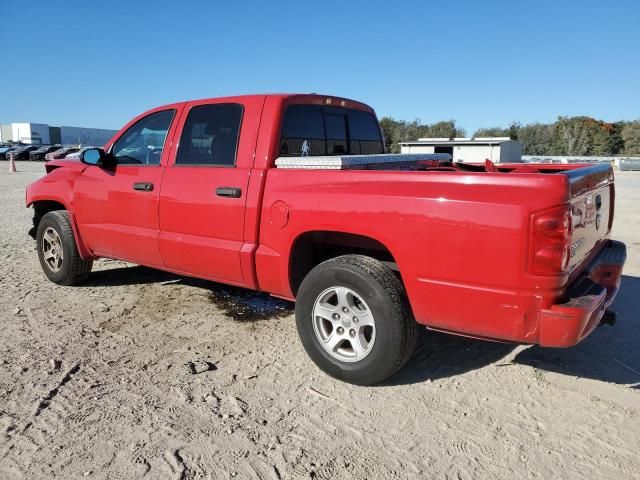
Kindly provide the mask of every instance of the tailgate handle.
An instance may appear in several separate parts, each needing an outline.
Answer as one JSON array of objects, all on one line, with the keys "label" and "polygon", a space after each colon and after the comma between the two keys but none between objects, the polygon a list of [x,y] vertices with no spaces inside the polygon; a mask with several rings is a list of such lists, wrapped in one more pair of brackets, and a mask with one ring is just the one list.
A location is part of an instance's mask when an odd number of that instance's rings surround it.
[{"label": "tailgate handle", "polygon": [[138,182],[133,184],[133,189],[139,191],[144,191],[148,192],[153,191],[153,183],[147,182]]},{"label": "tailgate handle", "polygon": [[595,198],[595,202],[596,210],[600,210],[600,209],[602,205],[602,199],[600,194],[597,194]]},{"label": "tailgate handle", "polygon": [[241,189],[237,187],[218,187],[216,190],[216,194],[217,196],[233,198],[240,198],[242,193]]}]

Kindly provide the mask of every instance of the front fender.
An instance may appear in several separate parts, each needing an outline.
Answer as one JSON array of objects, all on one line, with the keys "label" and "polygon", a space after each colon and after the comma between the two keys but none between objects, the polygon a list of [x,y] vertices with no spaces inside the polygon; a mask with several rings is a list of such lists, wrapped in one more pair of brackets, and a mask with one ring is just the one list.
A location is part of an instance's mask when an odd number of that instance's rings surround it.
[{"label": "front fender", "polygon": [[[81,174],[81,170],[61,168],[52,169],[49,174],[26,186],[25,198],[26,208],[34,206],[34,228],[32,229],[34,238],[39,221],[42,216],[50,211],[63,209],[68,212],[69,217],[79,253],[82,259],[87,260],[95,258],[92,253],[85,244],[79,234],[73,209],[73,196],[75,179]],[[38,209],[38,205],[42,205],[42,209]]]},{"label": "front fender", "polygon": [[73,195],[75,179],[82,173],[80,171],[64,168],[55,168],[43,177],[26,186],[26,206],[29,207],[34,203],[38,201],[53,201],[64,205],[66,210],[71,210],[73,199]]}]

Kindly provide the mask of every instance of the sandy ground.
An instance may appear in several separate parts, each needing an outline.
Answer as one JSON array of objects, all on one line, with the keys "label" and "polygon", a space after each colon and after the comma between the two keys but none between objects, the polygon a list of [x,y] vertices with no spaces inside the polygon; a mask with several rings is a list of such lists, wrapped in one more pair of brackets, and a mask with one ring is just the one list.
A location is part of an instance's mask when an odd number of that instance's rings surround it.
[{"label": "sandy ground", "polygon": [[385,385],[371,388],[355,387],[327,378],[307,358],[297,338],[291,304],[215,284],[185,279],[116,261],[99,261],[87,286],[63,288],[48,282],[39,268],[34,242],[26,236],[32,212],[24,208],[24,186],[44,173],[42,164],[21,163],[16,174],[7,174],[6,163],[0,164],[0,471],[1,479],[92,478],[120,480],[138,478],[196,479],[241,478],[282,479],[451,478],[640,479],[640,226],[640,172],[618,172],[617,215],[614,236],[628,243],[629,257],[622,288],[615,307],[619,315],[616,327],[602,327],[576,348],[557,350],[483,342],[425,332],[409,365]]}]

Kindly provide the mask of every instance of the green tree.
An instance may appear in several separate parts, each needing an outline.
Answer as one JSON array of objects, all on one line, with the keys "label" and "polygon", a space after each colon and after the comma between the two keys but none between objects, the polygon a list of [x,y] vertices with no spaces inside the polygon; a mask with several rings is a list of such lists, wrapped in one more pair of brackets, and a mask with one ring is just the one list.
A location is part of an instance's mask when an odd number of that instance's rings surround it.
[{"label": "green tree", "polygon": [[399,136],[400,126],[401,122],[397,121],[390,117],[383,117],[380,121],[380,125],[383,132],[385,143],[385,151],[392,153],[395,145],[399,142]]},{"label": "green tree", "polygon": [[598,156],[609,156],[618,154],[624,148],[624,142],[621,136],[621,132],[623,126],[621,122],[614,123],[610,123],[599,121],[597,125],[593,129],[593,133],[592,154]]},{"label": "green tree", "polygon": [[473,135],[474,138],[483,137],[508,137],[514,140],[518,140],[518,132],[522,125],[518,122],[512,122],[510,126],[506,128],[498,127],[481,128],[476,131]]},{"label": "green tree", "polygon": [[628,122],[620,121],[613,123],[613,129],[611,135],[609,139],[609,155],[617,155],[623,152],[624,148],[624,140],[622,136],[622,131]]},{"label": "green tree", "polygon": [[509,137],[513,140],[519,140],[519,131],[522,125],[518,122],[512,122],[512,123],[509,128]]},{"label": "green tree", "polygon": [[457,127],[454,120],[447,121],[443,121],[430,125],[424,125],[421,127],[426,127],[424,133],[423,137],[442,138],[453,138],[463,136],[465,135],[465,131],[462,129]]},{"label": "green tree", "polygon": [[510,136],[510,132],[508,128],[494,127],[489,127],[487,128],[481,128],[477,130],[473,135],[474,138],[481,137],[505,137]]},{"label": "green tree", "polygon": [[523,145],[523,154],[528,155],[551,155],[554,153],[552,147],[554,132],[554,125],[536,123],[523,126],[518,129],[518,139]]},{"label": "green tree", "polygon": [[624,154],[632,156],[633,155],[640,155],[640,120],[635,121],[627,123],[621,130],[621,137],[624,142]]},{"label": "green tree", "polygon": [[593,118],[589,117],[580,116],[578,117],[559,117],[555,125],[554,140],[554,150],[556,155],[569,155],[573,156],[586,155],[591,155],[593,148],[593,138],[597,127],[597,123]]}]

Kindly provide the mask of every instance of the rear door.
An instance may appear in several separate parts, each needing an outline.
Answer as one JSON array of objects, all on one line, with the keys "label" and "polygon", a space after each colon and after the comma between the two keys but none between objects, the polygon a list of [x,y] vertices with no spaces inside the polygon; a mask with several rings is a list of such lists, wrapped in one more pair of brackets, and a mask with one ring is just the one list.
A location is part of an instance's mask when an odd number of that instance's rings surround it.
[{"label": "rear door", "polygon": [[255,147],[264,96],[234,98],[191,102],[186,105],[180,123],[179,142],[172,149],[160,192],[159,213],[160,228],[159,247],[165,265],[170,269],[182,273],[239,285],[246,285],[241,266],[241,252],[244,242],[244,225],[248,183],[254,160]]}]

